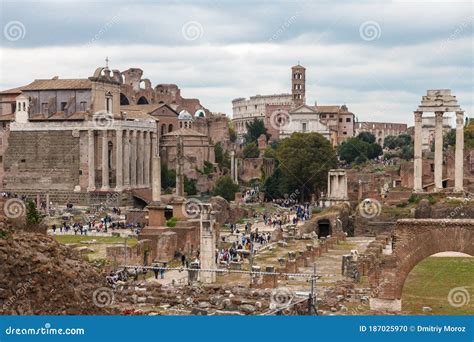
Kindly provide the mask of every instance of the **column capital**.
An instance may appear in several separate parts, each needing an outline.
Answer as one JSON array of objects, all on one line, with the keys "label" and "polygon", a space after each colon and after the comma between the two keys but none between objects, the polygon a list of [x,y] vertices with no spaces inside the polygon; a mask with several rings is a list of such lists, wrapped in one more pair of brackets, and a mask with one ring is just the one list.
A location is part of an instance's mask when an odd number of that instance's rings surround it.
[{"label": "column capital", "polygon": [[435,115],[437,121],[441,120],[442,121],[444,113],[443,111],[437,111],[436,110]]},{"label": "column capital", "polygon": [[419,122],[420,124],[422,120],[422,118],[423,112],[421,111],[414,111],[415,123]]}]

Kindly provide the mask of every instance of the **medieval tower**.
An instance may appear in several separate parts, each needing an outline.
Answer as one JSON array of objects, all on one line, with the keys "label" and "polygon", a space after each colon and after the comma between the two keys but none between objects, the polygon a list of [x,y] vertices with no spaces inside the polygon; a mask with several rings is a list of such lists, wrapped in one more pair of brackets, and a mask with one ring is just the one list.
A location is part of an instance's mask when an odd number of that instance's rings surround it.
[{"label": "medieval tower", "polygon": [[305,103],[305,68],[299,64],[291,68],[292,72],[292,97],[295,108],[302,105]]}]

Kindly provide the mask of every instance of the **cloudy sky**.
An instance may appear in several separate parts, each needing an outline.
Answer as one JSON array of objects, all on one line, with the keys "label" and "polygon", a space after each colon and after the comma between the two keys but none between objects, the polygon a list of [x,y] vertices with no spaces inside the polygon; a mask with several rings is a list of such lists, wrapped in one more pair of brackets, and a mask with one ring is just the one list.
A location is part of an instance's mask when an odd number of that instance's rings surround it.
[{"label": "cloudy sky", "polygon": [[63,78],[87,77],[109,57],[111,68],[123,70],[134,66],[144,70],[144,78],[149,78],[154,86],[160,83],[177,83],[184,97],[197,97],[210,110],[232,114],[231,99],[255,95],[290,92],[290,67],[298,62],[307,68],[307,104],[346,104],[360,120],[413,123],[412,113],[427,89],[451,89],[468,116],[472,116],[474,105],[473,33],[474,9],[472,1],[279,1],[205,1],[58,1],[1,1],[1,20],[2,28],[0,89],[6,89],[26,84],[37,78],[50,78],[57,75]]}]

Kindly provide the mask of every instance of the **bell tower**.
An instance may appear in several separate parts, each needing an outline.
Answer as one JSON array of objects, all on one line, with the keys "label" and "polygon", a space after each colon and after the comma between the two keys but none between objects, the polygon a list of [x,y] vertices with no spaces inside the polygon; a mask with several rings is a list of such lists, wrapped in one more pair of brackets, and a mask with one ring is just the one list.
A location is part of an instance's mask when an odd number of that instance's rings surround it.
[{"label": "bell tower", "polygon": [[305,68],[299,64],[291,68],[292,74],[292,97],[295,108],[302,105],[305,104]]}]

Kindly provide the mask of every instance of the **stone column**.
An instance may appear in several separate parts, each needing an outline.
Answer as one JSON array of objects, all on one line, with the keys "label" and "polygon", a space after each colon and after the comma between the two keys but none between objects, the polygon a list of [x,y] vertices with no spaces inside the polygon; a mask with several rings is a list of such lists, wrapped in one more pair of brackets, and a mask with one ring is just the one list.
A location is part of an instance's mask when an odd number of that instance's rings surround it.
[{"label": "stone column", "polygon": [[146,187],[150,187],[150,169],[151,149],[151,137],[150,139],[151,132],[144,132],[145,136],[144,158],[144,184]]},{"label": "stone column", "polygon": [[130,185],[132,189],[136,188],[137,182],[137,132],[138,131],[135,130],[131,131],[130,153],[130,165],[131,163],[130,172]]},{"label": "stone column", "polygon": [[124,147],[123,162],[124,160],[123,167],[123,180],[124,188],[126,189],[130,189],[130,131],[125,129],[124,134]]},{"label": "stone column", "polygon": [[160,157],[158,151],[158,141],[156,133],[151,133],[151,142],[152,146],[151,150],[152,158],[152,201],[157,202],[161,200],[161,162]]},{"label": "stone column", "polygon": [[116,191],[122,191],[123,189],[123,132],[121,128],[119,128],[116,132]]},{"label": "stone column", "polygon": [[415,111],[414,114],[415,123],[414,134],[414,192],[419,192],[423,191],[422,184],[422,114],[424,114],[420,111]]},{"label": "stone column", "polygon": [[459,192],[463,192],[463,181],[464,175],[463,171],[464,155],[464,111],[456,111],[456,135],[455,158],[455,180],[454,191]]},{"label": "stone column", "polygon": [[435,112],[435,145],[434,168],[435,191],[441,191],[443,187],[442,183],[443,167],[443,116],[444,112]]},{"label": "stone column", "polygon": [[239,166],[239,159],[237,158],[235,158],[235,169],[234,167],[235,173],[235,183],[238,184],[239,182],[238,178]]},{"label": "stone column", "polygon": [[46,211],[47,215],[49,215],[50,209],[50,196],[48,192],[46,194]]},{"label": "stone column", "polygon": [[330,198],[331,196],[332,187],[331,180],[332,182],[331,178],[331,175],[329,171],[328,173],[328,178],[327,185],[326,198]]},{"label": "stone column", "polygon": [[138,187],[143,188],[144,184],[144,133],[145,132],[142,131],[138,132],[137,151],[137,181]]},{"label": "stone column", "polygon": [[102,185],[101,190],[106,191],[110,190],[109,185],[109,173],[108,152],[108,141],[107,130],[103,130],[102,133]]},{"label": "stone column", "polygon": [[235,180],[235,151],[232,150],[231,153],[231,177],[234,182]]},{"label": "stone column", "polygon": [[88,186],[87,191],[93,191],[96,189],[95,186],[95,150],[94,135],[94,131],[92,130],[88,130]]}]

